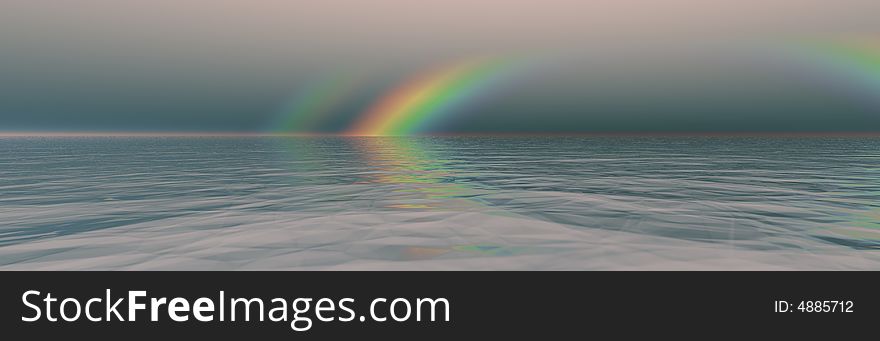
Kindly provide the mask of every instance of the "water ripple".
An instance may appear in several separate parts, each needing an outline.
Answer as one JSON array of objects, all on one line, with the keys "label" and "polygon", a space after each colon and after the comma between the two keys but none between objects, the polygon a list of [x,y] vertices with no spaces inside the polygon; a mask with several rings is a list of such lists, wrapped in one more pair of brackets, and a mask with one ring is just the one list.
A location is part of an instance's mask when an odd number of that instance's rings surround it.
[{"label": "water ripple", "polygon": [[0,268],[209,268],[232,269],[267,268],[492,268],[496,269],[685,268],[880,268],[880,138],[634,138],[460,137],[382,138],[69,138],[0,138]]}]

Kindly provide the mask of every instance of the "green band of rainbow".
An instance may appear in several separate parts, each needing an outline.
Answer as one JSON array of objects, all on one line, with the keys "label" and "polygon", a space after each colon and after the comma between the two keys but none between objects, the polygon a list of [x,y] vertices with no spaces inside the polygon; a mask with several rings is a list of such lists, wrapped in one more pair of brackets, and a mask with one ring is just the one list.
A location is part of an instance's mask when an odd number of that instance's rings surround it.
[{"label": "green band of rainbow", "polygon": [[292,132],[313,132],[320,120],[324,118],[348,96],[352,94],[362,79],[359,75],[336,75],[336,76],[320,80],[300,91],[296,97],[280,114],[277,121],[271,129],[275,132],[287,133]]},{"label": "green band of rainbow", "polygon": [[841,39],[808,44],[808,55],[812,58],[809,60],[824,70],[832,72],[831,76],[846,79],[853,85],[858,85],[859,92],[866,92],[876,99],[880,99],[880,39],[873,37],[854,37],[847,39]]},{"label": "green band of rainbow", "polygon": [[478,93],[500,75],[511,69],[515,62],[494,58],[476,58],[445,66],[420,74],[399,86],[384,96],[367,111],[361,117],[348,132],[349,135],[372,136],[398,136],[418,133],[450,112],[453,107]]}]

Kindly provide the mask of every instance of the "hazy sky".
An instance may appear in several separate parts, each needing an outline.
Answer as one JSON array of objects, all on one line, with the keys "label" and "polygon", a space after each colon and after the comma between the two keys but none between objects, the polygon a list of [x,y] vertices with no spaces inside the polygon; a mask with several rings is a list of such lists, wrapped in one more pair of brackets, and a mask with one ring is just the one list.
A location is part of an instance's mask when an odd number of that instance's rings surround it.
[{"label": "hazy sky", "polygon": [[397,82],[431,65],[482,54],[527,56],[537,61],[474,105],[469,106],[444,130],[466,132],[760,131],[880,131],[880,89],[799,59],[798,43],[860,36],[880,42],[880,0],[689,0],[527,1],[505,0],[237,1],[203,0],[166,1],[6,0],[0,2],[0,131],[258,131],[268,129],[296,96],[316,80],[348,74],[359,75],[356,87],[313,128],[318,131],[338,131]]}]

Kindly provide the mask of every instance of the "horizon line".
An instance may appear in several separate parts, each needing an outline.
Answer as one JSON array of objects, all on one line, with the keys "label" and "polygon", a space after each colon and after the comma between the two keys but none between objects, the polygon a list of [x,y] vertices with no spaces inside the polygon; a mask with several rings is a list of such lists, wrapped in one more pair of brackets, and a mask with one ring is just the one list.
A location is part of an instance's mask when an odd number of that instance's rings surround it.
[{"label": "horizon line", "polygon": [[0,131],[0,137],[594,137],[654,136],[658,137],[717,136],[768,137],[772,136],[785,137],[831,137],[838,136],[855,137],[859,136],[872,137],[880,137],[880,131],[845,132],[837,131],[810,131],[806,132],[766,131],[751,132],[747,131],[735,132],[690,132],[686,131],[654,132],[625,131],[613,132],[483,132],[443,133],[408,135],[380,135],[337,133],[278,133],[256,132],[212,131],[171,131],[165,132],[155,131],[13,131]]}]

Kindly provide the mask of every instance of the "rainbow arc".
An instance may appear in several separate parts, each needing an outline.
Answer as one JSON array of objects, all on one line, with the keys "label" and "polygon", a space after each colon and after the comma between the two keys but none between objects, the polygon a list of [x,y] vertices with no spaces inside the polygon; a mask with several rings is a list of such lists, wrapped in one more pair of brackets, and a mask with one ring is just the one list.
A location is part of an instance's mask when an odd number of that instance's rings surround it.
[{"label": "rainbow arc", "polygon": [[840,84],[848,85],[847,89],[852,91],[861,96],[867,95],[871,100],[880,101],[880,38],[861,36],[802,44],[796,55],[806,61],[814,68],[818,70],[831,81]]},{"label": "rainbow arc", "polygon": [[383,96],[356,120],[345,135],[358,136],[403,136],[417,134],[433,126],[453,112],[456,107],[483,92],[504,75],[514,68],[515,61],[497,58],[472,58],[429,70],[407,80]]}]

